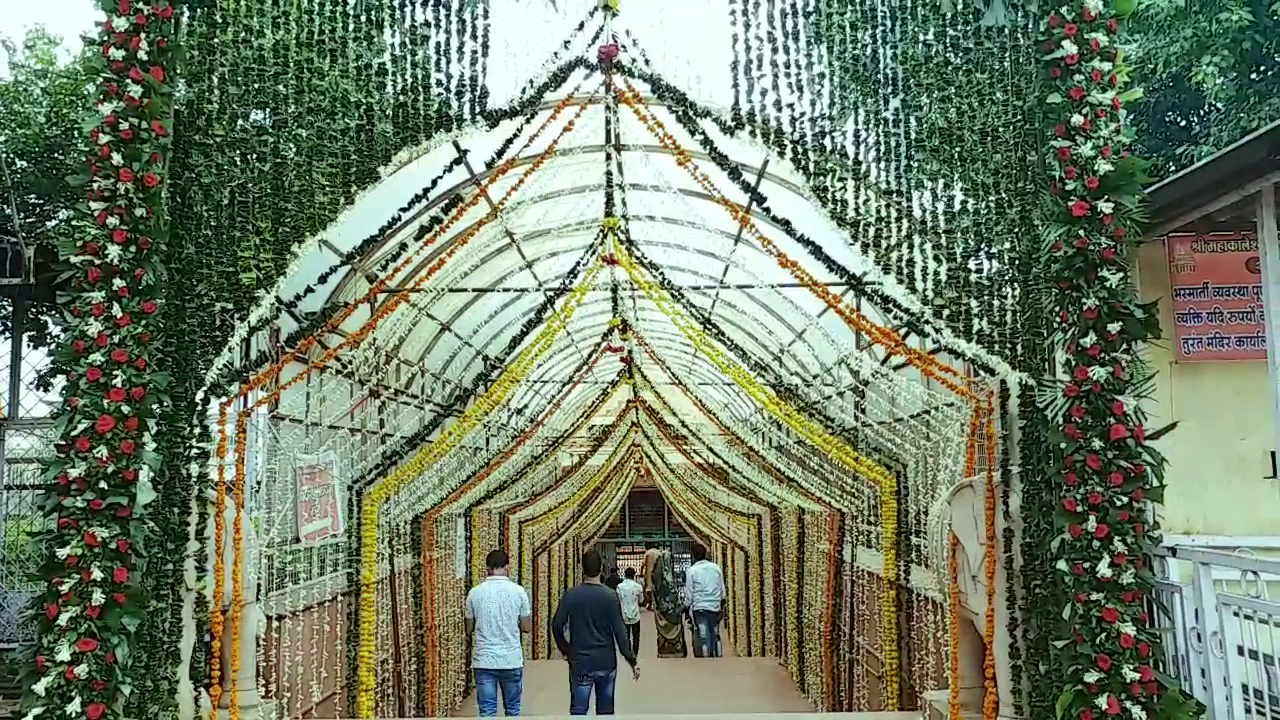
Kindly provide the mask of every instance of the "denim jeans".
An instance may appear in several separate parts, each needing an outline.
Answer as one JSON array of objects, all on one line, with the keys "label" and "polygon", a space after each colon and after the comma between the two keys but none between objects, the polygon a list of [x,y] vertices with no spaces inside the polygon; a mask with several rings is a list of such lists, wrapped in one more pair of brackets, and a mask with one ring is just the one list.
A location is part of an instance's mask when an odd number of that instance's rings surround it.
[{"label": "denim jeans", "polygon": [[720,613],[715,611],[693,610],[693,617],[696,633],[696,640],[701,646],[703,650],[703,657],[721,657],[720,634]]},{"label": "denim jeans", "polygon": [[477,702],[480,716],[497,716],[497,699],[499,687],[501,690],[505,716],[517,716],[521,714],[522,668],[506,669],[499,670],[475,668],[475,674]]},{"label": "denim jeans", "polygon": [[596,715],[614,715],[617,669],[594,671],[580,674],[570,670],[570,715],[586,715],[593,689],[596,697]]}]

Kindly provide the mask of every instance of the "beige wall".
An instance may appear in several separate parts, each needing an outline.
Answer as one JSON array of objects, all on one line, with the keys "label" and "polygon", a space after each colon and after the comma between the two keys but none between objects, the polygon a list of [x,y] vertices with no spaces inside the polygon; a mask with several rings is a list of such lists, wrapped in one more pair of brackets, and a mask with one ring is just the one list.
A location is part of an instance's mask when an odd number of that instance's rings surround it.
[{"label": "beige wall", "polygon": [[1222,535],[1280,535],[1280,483],[1263,478],[1269,474],[1268,452],[1272,446],[1272,420],[1266,361],[1206,362],[1174,362],[1174,321],[1169,304],[1170,282],[1164,242],[1154,240],[1143,245],[1138,256],[1139,293],[1144,301],[1160,299],[1160,323],[1166,338],[1147,352],[1148,362],[1156,374],[1152,397],[1146,405],[1149,431],[1177,420],[1178,427],[1155,444],[1168,460],[1166,502],[1161,514],[1166,533]]}]

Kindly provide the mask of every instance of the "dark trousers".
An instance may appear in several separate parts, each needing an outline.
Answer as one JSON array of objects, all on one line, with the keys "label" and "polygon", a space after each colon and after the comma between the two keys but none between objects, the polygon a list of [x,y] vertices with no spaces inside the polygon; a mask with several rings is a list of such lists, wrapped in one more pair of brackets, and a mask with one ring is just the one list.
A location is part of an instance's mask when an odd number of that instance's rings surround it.
[{"label": "dark trousers", "polygon": [[594,692],[596,703],[596,715],[613,715],[615,706],[615,693],[617,670],[613,669],[596,671],[579,674],[571,670],[570,675],[570,715],[587,715],[591,696]]},{"label": "dark trousers", "polygon": [[633,654],[638,656],[640,644],[640,622],[628,623],[626,626]]}]

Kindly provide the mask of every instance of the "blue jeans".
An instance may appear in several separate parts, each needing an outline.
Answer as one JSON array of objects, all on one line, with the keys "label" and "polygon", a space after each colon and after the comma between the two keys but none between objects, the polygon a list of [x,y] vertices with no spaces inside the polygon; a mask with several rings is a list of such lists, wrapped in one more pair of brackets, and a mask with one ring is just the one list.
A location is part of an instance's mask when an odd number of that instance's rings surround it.
[{"label": "blue jeans", "polygon": [[501,688],[505,716],[517,716],[521,714],[522,668],[506,669],[489,669],[475,668],[475,674],[477,702],[480,716],[497,716],[497,691]]},{"label": "blue jeans", "polygon": [[570,669],[570,715],[586,715],[593,689],[595,694],[597,715],[614,715],[617,668],[610,670],[602,670],[579,674]]},{"label": "blue jeans", "polygon": [[696,633],[696,640],[701,646],[703,650],[703,657],[712,658],[721,657],[720,634],[720,613],[712,611],[694,610],[693,616]]}]

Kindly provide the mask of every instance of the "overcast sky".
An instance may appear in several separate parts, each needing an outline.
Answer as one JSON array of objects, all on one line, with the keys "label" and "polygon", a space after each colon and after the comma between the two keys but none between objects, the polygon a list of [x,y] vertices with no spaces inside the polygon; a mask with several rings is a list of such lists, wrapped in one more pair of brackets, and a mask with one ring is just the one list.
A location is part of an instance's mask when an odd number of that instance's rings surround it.
[{"label": "overcast sky", "polygon": [[33,26],[42,25],[51,32],[60,36],[72,48],[79,46],[79,36],[93,30],[94,22],[100,15],[93,0],[0,0],[5,9],[0,15],[0,35],[17,41]]}]

